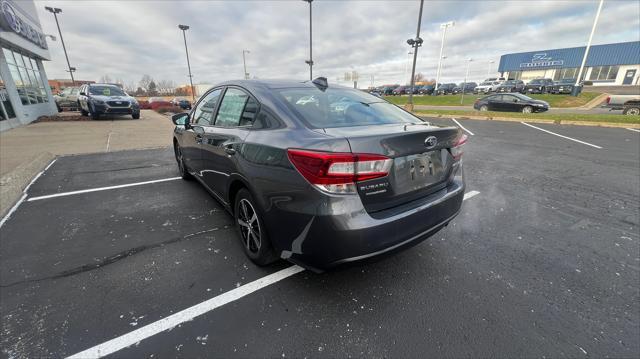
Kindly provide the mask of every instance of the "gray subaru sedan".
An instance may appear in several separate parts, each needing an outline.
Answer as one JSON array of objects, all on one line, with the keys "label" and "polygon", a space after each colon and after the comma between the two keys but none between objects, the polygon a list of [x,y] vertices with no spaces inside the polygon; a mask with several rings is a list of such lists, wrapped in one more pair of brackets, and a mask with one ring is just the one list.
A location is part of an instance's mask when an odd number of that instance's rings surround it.
[{"label": "gray subaru sedan", "polygon": [[358,90],[328,84],[324,77],[309,82],[258,80],[231,81],[217,85],[204,94],[189,113],[176,114],[171,118],[175,124],[173,143],[180,174],[185,179],[196,179],[233,215],[240,242],[247,256],[258,265],[265,265],[282,258],[310,269],[320,271],[345,263],[383,255],[421,242],[448,224],[460,212],[465,187],[461,156],[467,138],[458,128],[435,126],[380,98]]}]

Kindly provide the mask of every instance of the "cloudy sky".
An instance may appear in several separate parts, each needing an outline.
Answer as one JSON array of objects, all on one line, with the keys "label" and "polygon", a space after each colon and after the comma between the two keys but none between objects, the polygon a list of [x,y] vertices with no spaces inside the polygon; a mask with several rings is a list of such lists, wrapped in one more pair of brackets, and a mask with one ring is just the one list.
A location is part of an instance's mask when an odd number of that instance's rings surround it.
[{"label": "cloudy sky", "polygon": [[[242,49],[248,49],[247,68],[253,78],[308,78],[308,67],[303,61],[308,58],[308,3],[299,0],[281,1],[138,1],[37,1],[38,15],[45,33],[58,35],[53,16],[44,10],[45,5],[63,8],[59,17],[71,64],[78,68],[77,79],[97,80],[103,75],[123,79],[126,84],[136,84],[145,73],[157,80],[172,80],[179,84],[188,82],[182,32],[176,27],[181,22],[192,27],[187,33],[194,83],[213,83],[243,77]],[[512,1],[427,1],[424,6],[421,36],[425,41],[418,54],[417,71],[429,78],[435,78],[441,36],[440,23],[455,20],[455,27],[447,32],[442,81],[462,81],[467,58],[473,58],[469,78],[477,81],[485,78],[490,65],[493,76],[501,54],[586,45],[598,4],[596,0]],[[415,36],[420,1],[359,1],[315,0],[313,4],[313,31],[314,75],[324,75],[333,83],[347,71],[358,71],[362,88],[370,85],[372,75],[376,85],[407,82],[408,48],[405,40]],[[594,44],[640,40],[640,0],[606,0],[594,39]],[[66,65],[60,42],[49,42],[52,61],[45,63],[49,78],[64,78]]]}]

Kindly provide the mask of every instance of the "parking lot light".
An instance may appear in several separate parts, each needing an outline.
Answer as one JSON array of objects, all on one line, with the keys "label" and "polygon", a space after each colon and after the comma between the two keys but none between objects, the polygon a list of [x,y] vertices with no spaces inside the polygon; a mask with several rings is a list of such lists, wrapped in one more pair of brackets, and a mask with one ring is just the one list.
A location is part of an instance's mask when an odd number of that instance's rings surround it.
[{"label": "parking lot light", "polygon": [[489,78],[492,65],[495,61],[493,60],[489,60],[488,63],[489,64],[487,70],[487,78]]},{"label": "parking lot light", "polygon": [[245,54],[251,52],[248,50],[244,50],[243,48],[242,53],[243,53],[243,57],[244,75],[244,79],[249,79],[249,73],[247,72],[246,61]]},{"label": "parking lot light", "polygon": [[310,81],[313,80],[313,71],[312,69],[314,64],[313,60],[312,51],[312,4],[313,0],[302,0],[309,3],[309,60],[305,60],[305,61],[309,66],[309,76]]},{"label": "parking lot light", "polygon": [[454,26],[456,22],[452,21],[449,21],[449,22],[441,24],[439,28],[443,29],[442,36],[440,52],[438,65],[436,77],[436,83],[434,91],[434,94],[437,94],[438,86],[439,86],[441,69],[442,65],[443,53],[445,42],[447,29]]},{"label": "parking lot light", "polygon": [[420,3],[419,15],[418,20],[416,38],[414,39],[408,39],[407,42],[409,45],[413,47],[413,60],[411,76],[410,81],[410,88],[408,101],[406,106],[406,110],[413,111],[413,96],[415,80],[415,70],[417,58],[418,48],[422,45],[423,41],[420,37],[421,20],[422,16],[424,0],[421,0]]},{"label": "parking lot light", "polygon": [[603,6],[604,0],[600,0],[600,2],[596,14],[592,28],[585,51],[583,58],[575,84],[572,89],[571,96],[577,96],[581,91],[579,86],[586,62],[590,48],[600,14]]},{"label": "parking lot light", "polygon": [[469,72],[470,64],[473,60],[474,59],[470,58],[467,61],[467,66],[463,84],[462,89],[462,93],[461,100],[460,104],[462,105],[464,100],[464,96],[466,88],[466,80],[467,82]]},{"label": "parking lot light", "polygon": [[190,68],[190,64],[188,50],[186,39],[186,32],[190,27],[186,25],[179,24],[178,26],[181,31],[182,29],[185,47],[188,69],[188,77],[189,77],[192,96],[192,103],[196,102],[195,101],[195,93],[193,84],[192,80],[192,76]]},{"label": "parking lot light", "polygon": [[[51,12],[54,16],[57,27],[65,56],[67,64],[69,69],[68,72],[69,72],[71,77],[72,83],[75,87],[75,82],[71,68],[66,48],[61,31],[59,23],[57,18],[57,14],[61,13],[63,11],[59,8],[54,8],[47,6],[46,5],[45,10]],[[51,36],[52,40],[55,41],[55,37],[50,35],[48,36]]]}]

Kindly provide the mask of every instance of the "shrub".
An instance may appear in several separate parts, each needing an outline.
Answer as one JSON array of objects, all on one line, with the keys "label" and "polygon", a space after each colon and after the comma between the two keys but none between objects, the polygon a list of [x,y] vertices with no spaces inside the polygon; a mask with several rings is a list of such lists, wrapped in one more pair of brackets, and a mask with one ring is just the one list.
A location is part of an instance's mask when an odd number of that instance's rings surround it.
[{"label": "shrub", "polygon": [[162,106],[157,108],[156,107],[155,111],[161,114],[168,113],[166,112],[176,113],[180,113],[184,111],[178,106]]}]

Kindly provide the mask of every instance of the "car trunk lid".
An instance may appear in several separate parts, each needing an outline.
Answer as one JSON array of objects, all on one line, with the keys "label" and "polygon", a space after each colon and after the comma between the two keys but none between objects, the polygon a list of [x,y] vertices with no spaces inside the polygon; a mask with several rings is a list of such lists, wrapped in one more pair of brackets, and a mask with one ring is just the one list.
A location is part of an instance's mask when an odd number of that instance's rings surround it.
[{"label": "car trunk lid", "polygon": [[430,194],[445,187],[455,161],[449,150],[460,136],[459,128],[453,127],[440,127],[427,123],[422,124],[398,124],[375,126],[363,126],[327,128],[321,130],[329,135],[346,138],[350,145],[353,153],[384,155],[392,159],[393,163],[387,176],[357,183],[357,190],[365,207],[368,212],[375,212],[394,207]]}]

